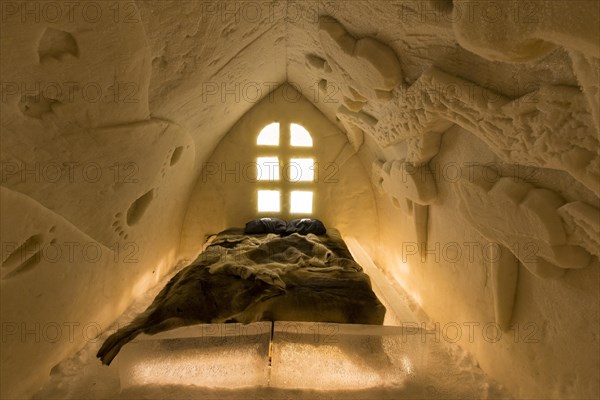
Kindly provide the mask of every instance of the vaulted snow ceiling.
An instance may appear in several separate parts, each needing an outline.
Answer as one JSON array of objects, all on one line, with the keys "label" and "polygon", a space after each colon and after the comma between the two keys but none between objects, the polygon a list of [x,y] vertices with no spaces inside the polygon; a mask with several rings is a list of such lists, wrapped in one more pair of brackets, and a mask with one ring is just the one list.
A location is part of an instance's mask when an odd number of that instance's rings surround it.
[{"label": "vaulted snow ceiling", "polygon": [[[370,1],[331,2],[287,1],[263,2],[138,1],[111,8],[100,4],[52,8],[38,4],[28,8],[15,3],[4,7],[2,45],[3,90],[7,98],[2,111],[4,129],[22,131],[22,139],[52,130],[105,127],[153,118],[169,120],[186,127],[196,142],[196,166],[206,159],[220,139],[246,111],[283,82],[289,82],[343,130],[375,132],[403,124],[390,116],[391,110],[410,96],[410,84],[444,85],[444,90],[455,85],[467,96],[482,88],[502,104],[542,88],[545,84],[582,86],[593,111],[598,105],[597,80],[585,78],[591,57],[598,56],[592,33],[597,31],[589,2],[580,8],[561,2],[545,2],[542,7],[493,2],[437,1],[414,2]],[[365,78],[365,85],[378,83],[369,73],[379,55],[345,56],[336,49],[326,49],[319,33],[319,16],[330,15],[355,38],[368,38],[392,49],[399,64],[389,97],[369,99],[370,93],[354,93],[365,115],[353,113],[339,121],[340,106]],[[21,95],[36,95],[40,89],[49,98],[46,105],[32,104],[30,112],[15,112],[17,107],[28,107]],[[75,94],[75,101],[66,99],[78,90],[65,81],[88,82],[84,96]],[[438,70],[447,73],[450,81],[436,81]],[[80,97],[96,98],[100,89],[102,101],[77,101]],[[378,138],[379,147],[387,147],[395,141]],[[318,64],[322,59],[333,65],[321,70]],[[124,101],[105,101],[117,93]],[[405,126],[397,135],[412,135]],[[420,105],[411,105],[402,112],[411,112]],[[390,63],[374,66],[389,70]],[[35,13],[46,17],[36,23]],[[515,15],[509,20],[499,15]],[[551,161],[544,166],[557,168]]]}]

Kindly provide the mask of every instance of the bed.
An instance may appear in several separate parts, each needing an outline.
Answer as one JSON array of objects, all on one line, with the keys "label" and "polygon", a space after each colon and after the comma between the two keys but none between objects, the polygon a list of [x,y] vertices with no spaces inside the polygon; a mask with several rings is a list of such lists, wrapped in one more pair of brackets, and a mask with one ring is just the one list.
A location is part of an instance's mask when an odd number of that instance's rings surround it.
[{"label": "bed", "polygon": [[283,227],[268,219],[262,219],[258,230],[248,222],[245,229],[234,228],[223,231],[211,238],[203,251],[196,260],[176,274],[159,293],[149,307],[129,324],[108,337],[96,356],[108,366],[123,346],[142,332],[149,335],[183,326],[204,323],[222,323],[233,322],[248,323],[260,321],[303,321],[382,325],[386,310],[372,290],[370,280],[353,258],[337,230],[327,229],[317,224],[318,229],[303,229],[312,226],[306,219],[290,228],[289,223]]}]

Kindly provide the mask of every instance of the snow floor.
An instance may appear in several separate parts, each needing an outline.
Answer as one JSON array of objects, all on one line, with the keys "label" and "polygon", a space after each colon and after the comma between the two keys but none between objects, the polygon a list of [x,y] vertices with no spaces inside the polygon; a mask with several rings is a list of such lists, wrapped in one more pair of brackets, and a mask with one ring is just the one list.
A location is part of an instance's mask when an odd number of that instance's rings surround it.
[{"label": "snow floor", "polygon": [[104,366],[94,355],[108,335],[115,331],[117,326],[123,326],[149,305],[160,290],[176,272],[175,270],[139,299],[95,342],[90,342],[77,353],[58,364],[51,372],[49,382],[34,395],[33,399],[191,399],[354,399],[371,400],[390,399],[511,399],[511,395],[500,385],[492,380],[478,367],[476,362],[471,356],[456,345],[442,341],[438,343],[428,342],[425,346],[427,364],[424,368],[425,372],[412,376],[400,385],[363,390],[305,390],[262,387],[228,390],[182,385],[149,385],[130,387],[121,390],[119,378],[119,355],[109,367]]}]

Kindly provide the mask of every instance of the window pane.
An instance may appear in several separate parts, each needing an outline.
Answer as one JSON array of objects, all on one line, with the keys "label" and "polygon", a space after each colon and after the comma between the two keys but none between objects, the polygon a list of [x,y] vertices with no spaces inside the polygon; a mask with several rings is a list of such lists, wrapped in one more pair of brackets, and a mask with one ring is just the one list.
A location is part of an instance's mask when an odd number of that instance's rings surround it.
[{"label": "window pane", "polygon": [[257,157],[257,180],[265,181],[263,180],[275,181],[279,180],[279,161],[277,157]]},{"label": "window pane", "polygon": [[313,192],[309,191],[291,191],[291,202],[290,213],[303,213],[308,214],[312,213],[312,208]]},{"label": "window pane", "polygon": [[264,127],[259,134],[257,140],[257,145],[278,146],[279,144],[279,122],[274,122]]},{"label": "window pane", "polygon": [[258,190],[258,212],[280,212],[280,192],[276,190]]},{"label": "window pane", "polygon": [[304,181],[314,181],[314,160],[310,158],[292,158],[288,166],[286,166],[287,171],[287,175],[291,182]]},{"label": "window pane", "polygon": [[312,147],[313,143],[312,138],[309,132],[301,125],[292,123],[290,126],[290,142],[291,146],[304,147]]}]

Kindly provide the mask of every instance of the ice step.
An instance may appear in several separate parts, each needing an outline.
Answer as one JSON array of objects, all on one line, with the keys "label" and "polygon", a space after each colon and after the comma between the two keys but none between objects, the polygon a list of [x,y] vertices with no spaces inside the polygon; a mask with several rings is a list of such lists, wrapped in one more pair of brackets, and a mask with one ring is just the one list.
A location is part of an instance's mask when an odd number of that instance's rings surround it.
[{"label": "ice step", "polygon": [[269,348],[272,322],[259,322],[246,325],[238,324],[204,324],[184,327],[150,336],[142,335],[124,346],[119,356],[119,374],[122,389],[132,386],[151,385],[189,385],[213,388],[226,388],[233,389],[266,385],[269,377]]},{"label": "ice step", "polygon": [[274,325],[271,379],[270,386],[278,388],[314,390],[322,391],[341,390],[361,390],[375,388],[386,388],[401,387],[418,373],[424,372],[424,367],[427,363],[427,347],[421,340],[420,330],[415,328],[351,324],[335,324],[296,322],[276,322]]},{"label": "ice step", "polygon": [[119,372],[122,389],[135,386],[154,385],[190,385],[198,387],[216,389],[237,389],[253,387],[269,387],[281,389],[336,390],[360,390],[370,388],[399,387],[426,365],[426,348],[416,328],[390,327],[374,325],[359,325],[304,322],[263,322],[245,325],[239,324],[213,324],[185,327],[151,336],[144,335],[123,347],[119,360]]}]

